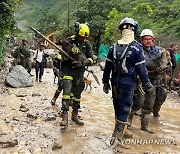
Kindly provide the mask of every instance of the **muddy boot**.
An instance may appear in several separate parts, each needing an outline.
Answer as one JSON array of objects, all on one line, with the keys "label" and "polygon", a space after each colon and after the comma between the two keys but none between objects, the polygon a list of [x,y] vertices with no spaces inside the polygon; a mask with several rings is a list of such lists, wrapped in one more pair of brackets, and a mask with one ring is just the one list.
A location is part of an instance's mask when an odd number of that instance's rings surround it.
[{"label": "muddy boot", "polygon": [[129,113],[128,122],[128,126],[126,127],[130,128],[132,124],[132,121],[136,112],[137,111],[132,110],[130,114]]},{"label": "muddy boot", "polygon": [[[115,142],[116,140],[121,141],[123,139],[124,139],[125,132],[127,127],[127,122],[118,121],[117,119],[116,123],[115,128],[113,132],[112,137],[110,141],[110,145],[112,146]],[[128,149],[131,147],[121,144],[119,145],[117,146],[119,146],[126,149]]]},{"label": "muddy boot", "polygon": [[72,115],[71,119],[77,123],[79,125],[84,125],[84,121],[83,120],[78,114],[79,113],[73,110],[72,113]]},{"label": "muddy boot", "polygon": [[67,111],[63,111],[62,114],[62,120],[60,124],[60,126],[64,126],[67,127],[68,125],[68,112]]},{"label": "muddy boot", "polygon": [[[125,131],[123,135],[123,138],[133,138],[133,133],[129,132],[126,128]],[[117,122],[117,117],[115,117],[115,127]]]},{"label": "muddy boot", "polygon": [[51,105],[55,105],[55,103],[57,99],[58,98],[60,93],[58,93],[60,92],[56,90],[56,91],[52,100],[51,101]]},{"label": "muddy boot", "polygon": [[149,130],[148,126],[149,124],[150,114],[142,114],[141,125],[141,130],[148,132],[148,133],[153,134],[154,132],[150,130]]},{"label": "muddy boot", "polygon": [[161,108],[161,105],[159,104],[155,104],[153,108],[153,113],[154,117],[159,117],[160,116],[159,112]]}]

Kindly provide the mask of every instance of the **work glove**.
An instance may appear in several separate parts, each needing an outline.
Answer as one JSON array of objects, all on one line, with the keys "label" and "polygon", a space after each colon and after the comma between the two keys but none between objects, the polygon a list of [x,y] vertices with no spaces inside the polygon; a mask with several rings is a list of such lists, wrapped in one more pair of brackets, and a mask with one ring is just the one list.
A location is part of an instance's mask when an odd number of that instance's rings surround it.
[{"label": "work glove", "polygon": [[156,72],[158,73],[162,73],[163,69],[163,68],[160,64],[160,66],[156,68]]},{"label": "work glove", "polygon": [[148,84],[142,88],[145,90],[143,91],[150,92],[154,89],[154,86],[150,83]]},{"label": "work glove", "polygon": [[107,95],[109,92],[110,89],[111,91],[110,84],[109,83],[105,83],[103,86],[103,90]]},{"label": "work glove", "polygon": [[82,60],[82,65],[84,66],[88,66],[92,63],[87,59],[83,61]]},{"label": "work glove", "polygon": [[81,61],[73,61],[72,64],[73,64],[73,68],[81,68],[83,65]]}]

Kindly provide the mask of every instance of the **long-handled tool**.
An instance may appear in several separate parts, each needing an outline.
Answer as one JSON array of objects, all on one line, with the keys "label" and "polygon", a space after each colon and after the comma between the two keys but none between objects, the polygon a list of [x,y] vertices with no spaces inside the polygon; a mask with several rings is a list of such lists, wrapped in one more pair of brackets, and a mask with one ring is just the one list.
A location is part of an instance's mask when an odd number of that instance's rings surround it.
[{"label": "long-handled tool", "polygon": [[[48,42],[56,48],[65,56],[71,60],[74,61],[76,61],[73,57],[69,56],[66,52],[59,47],[53,42],[47,38],[47,37],[42,34],[37,30],[33,27],[31,26],[30,28],[35,32],[41,36],[42,37]],[[98,84],[100,84],[97,77],[92,70],[84,69],[87,71],[91,73],[92,73],[93,76],[95,80]]]}]

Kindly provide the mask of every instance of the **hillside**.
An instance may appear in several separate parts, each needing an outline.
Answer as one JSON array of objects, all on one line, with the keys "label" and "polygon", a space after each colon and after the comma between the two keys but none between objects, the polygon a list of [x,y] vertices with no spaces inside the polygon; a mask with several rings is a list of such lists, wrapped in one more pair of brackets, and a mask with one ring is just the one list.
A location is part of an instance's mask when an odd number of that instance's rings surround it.
[{"label": "hillside", "polygon": [[[109,38],[109,40],[104,39],[100,40],[110,45],[117,37],[117,27],[120,21],[123,17],[128,16],[133,18],[138,21],[140,27],[140,31],[145,28],[149,28],[153,30],[158,40],[162,45],[166,45],[168,43],[164,43],[164,39],[170,42],[174,41],[178,42],[180,38],[180,31],[179,27],[180,23],[180,0],[162,0],[158,1],[154,0],[140,0],[136,1],[126,0],[109,0],[99,1],[91,0],[93,1],[85,0],[78,1],[76,0],[71,0],[69,9],[70,13],[70,27],[73,27],[75,21],[86,22],[90,23],[91,31],[94,38],[96,34],[104,36],[105,33],[105,38]],[[20,20],[27,20],[26,27],[31,25],[37,27],[40,31],[44,33],[53,29],[60,29],[62,35],[67,32],[68,22],[68,1],[64,0],[56,1],[58,0],[45,1],[47,0],[25,0],[23,5],[18,9],[16,16],[17,22]],[[112,12],[115,9],[116,13]]]}]

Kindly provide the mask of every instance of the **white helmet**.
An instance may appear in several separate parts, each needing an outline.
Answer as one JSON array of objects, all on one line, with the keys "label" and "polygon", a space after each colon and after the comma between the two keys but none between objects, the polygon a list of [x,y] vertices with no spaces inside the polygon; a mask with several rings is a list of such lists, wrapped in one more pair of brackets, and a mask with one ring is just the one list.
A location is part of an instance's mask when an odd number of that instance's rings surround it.
[{"label": "white helmet", "polygon": [[149,29],[145,29],[141,32],[140,37],[146,36],[150,36],[154,37],[154,36],[153,32]]}]

